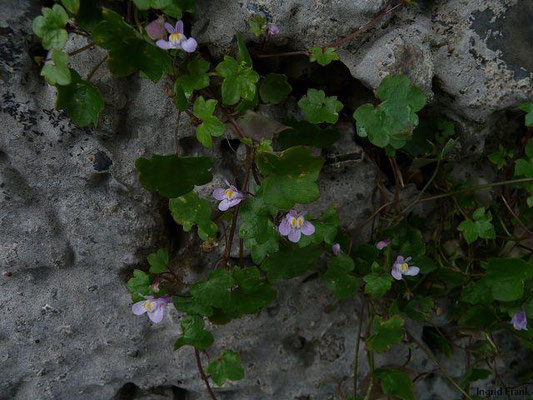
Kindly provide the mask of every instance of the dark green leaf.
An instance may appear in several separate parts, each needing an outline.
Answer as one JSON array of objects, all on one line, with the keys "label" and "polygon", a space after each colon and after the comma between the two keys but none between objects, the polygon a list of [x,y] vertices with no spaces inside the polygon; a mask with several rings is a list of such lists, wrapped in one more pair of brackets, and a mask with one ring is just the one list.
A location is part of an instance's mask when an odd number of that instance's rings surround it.
[{"label": "dark green leaf", "polygon": [[205,240],[209,237],[216,237],[217,226],[211,219],[211,206],[208,200],[199,198],[193,191],[185,195],[169,200],[169,208],[172,216],[177,223],[183,226],[184,232],[189,232],[195,224],[198,226],[198,234],[201,239]]},{"label": "dark green leaf", "polygon": [[141,184],[148,190],[152,191],[156,190],[163,196],[170,198],[178,197],[186,194],[191,191],[196,186],[203,185],[211,181],[212,177],[209,171],[213,164],[211,159],[204,157],[179,157],[175,155],[159,156],[161,155],[154,155],[149,159],[141,157],[136,162],[136,167]]},{"label": "dark green leaf", "polygon": [[491,289],[484,280],[482,280],[475,282],[471,282],[467,285],[463,287],[461,297],[461,301],[471,304],[490,304],[493,300],[491,292]]},{"label": "dark green leaf", "polygon": [[380,381],[382,390],[384,394],[404,400],[414,400],[414,396],[412,390],[412,383],[408,376],[400,370],[379,368],[374,371],[374,376]]},{"label": "dark green leaf", "polygon": [[354,296],[361,284],[361,280],[350,273],[355,268],[354,261],[347,254],[339,253],[338,255],[331,258],[328,262],[328,270],[322,275],[322,279],[328,289],[332,291],[338,299],[345,299]]},{"label": "dark green leaf", "polygon": [[70,69],[71,77],[71,83],[65,86],[57,86],[58,95],[56,105],[56,109],[64,109],[68,115],[76,125],[83,127],[92,123],[96,125],[98,121],[98,117],[104,106],[104,103],[98,90],[89,82],[82,79],[76,71]]},{"label": "dark green leaf", "polygon": [[410,138],[413,130],[418,124],[418,117],[416,113],[422,109],[426,102],[426,98],[421,90],[411,85],[407,76],[387,76],[381,83],[377,91],[377,97],[383,102],[376,108],[371,104],[365,104],[359,107],[353,115],[357,122],[357,131],[360,137],[368,137],[371,143],[380,147],[385,147],[389,145],[396,149],[402,148]]},{"label": "dark green leaf", "polygon": [[178,311],[191,315],[204,316],[209,317],[213,315],[213,309],[208,305],[202,303],[196,299],[192,297],[187,297],[177,296],[173,298],[173,300],[175,306]]},{"label": "dark green leaf", "polygon": [[372,272],[363,277],[363,278],[366,283],[365,288],[365,293],[369,294],[376,298],[382,297],[392,286],[392,278],[389,273],[381,274],[374,272]]},{"label": "dark green leaf", "polygon": [[492,258],[488,260],[486,276],[485,274],[484,280],[491,289],[492,296],[495,300],[504,301],[514,301],[522,298],[524,291],[524,281],[533,277],[533,266],[529,263],[517,258]]},{"label": "dark green leaf", "polygon": [[73,14],[77,14],[80,8],[80,0],[61,0],[61,1],[63,5],[69,13]]},{"label": "dark green leaf", "polygon": [[486,213],[484,208],[478,208],[472,215],[473,219],[468,218],[459,224],[457,229],[462,232],[467,243],[470,244],[477,240],[478,238],[491,239],[495,238],[495,232],[490,211]]},{"label": "dark green leaf", "polygon": [[302,147],[294,147],[285,151],[279,156],[266,152],[258,154],[257,159],[257,164],[260,171],[265,177],[262,183],[263,198],[266,203],[274,206],[279,209],[288,210],[296,203],[306,204],[314,201],[319,197],[319,192],[316,180],[323,164],[323,158],[312,156],[310,148]]},{"label": "dark green leaf", "polygon": [[460,381],[461,386],[466,387],[466,385],[472,382],[474,382],[478,380],[482,380],[488,378],[492,374],[490,370],[482,369],[471,368],[466,371],[466,372],[461,379],[461,383]]},{"label": "dark green leaf", "polygon": [[392,345],[400,343],[404,334],[404,320],[398,316],[393,316],[387,320],[383,321],[381,317],[376,317],[374,327],[375,333],[369,337],[367,341],[368,349],[378,351],[388,351]]},{"label": "dark green leaf", "polygon": [[529,102],[528,102],[521,104],[520,109],[525,112],[526,112],[525,121],[525,125],[529,127],[533,126],[533,103]]},{"label": "dark green leaf", "polygon": [[307,271],[315,264],[316,260],[320,255],[322,251],[319,247],[311,246],[310,247],[300,248],[285,249],[273,254],[263,262],[262,267],[267,273],[267,277],[271,282],[275,283],[283,279],[290,279],[302,275]]},{"label": "dark green leaf", "polygon": [[287,76],[283,74],[269,73],[262,81],[260,87],[260,94],[261,98],[264,103],[277,104],[281,103],[285,100],[292,90],[292,88],[288,81]]},{"label": "dark green leaf", "polygon": [[334,144],[341,136],[340,132],[332,126],[322,129],[318,126],[305,121],[301,121],[291,120],[284,123],[292,128],[280,132],[276,142],[280,148],[282,150],[299,145],[313,146],[319,148],[327,148]]},{"label": "dark green leaf", "polygon": [[298,103],[304,114],[307,121],[313,124],[325,122],[333,124],[337,122],[339,114],[343,107],[342,103],[338,101],[336,96],[326,97],[324,90],[308,89],[307,95],[300,99]]},{"label": "dark green leaf", "polygon": [[252,59],[245,44],[241,33],[237,31],[236,36],[238,47],[238,52],[237,61],[242,64],[243,63],[247,66],[251,68],[253,68],[253,64]]},{"label": "dark green leaf", "polygon": [[188,316],[181,319],[180,322],[182,332],[182,336],[177,339],[174,345],[174,351],[186,345],[190,345],[199,350],[204,350],[214,342],[214,338],[210,332],[204,329],[204,321],[202,317],[198,316]]},{"label": "dark green leaf", "polygon": [[240,63],[231,57],[225,56],[223,61],[216,67],[217,72],[223,77],[225,78],[222,85],[222,96],[224,104],[231,105],[237,104],[241,98],[249,101],[253,100],[256,94],[256,84],[259,80],[259,75],[244,61]]},{"label": "dark green leaf", "polygon": [[127,286],[132,295],[133,301],[135,302],[143,300],[144,296],[151,295],[155,295],[151,286],[152,280],[146,273],[140,270],[136,269],[133,272],[133,277],[128,281]]},{"label": "dark green leaf", "polygon": [[231,301],[231,288],[237,284],[230,271],[218,269],[219,270],[213,270],[209,272],[209,279],[205,281],[197,281],[191,288],[191,293],[194,297],[196,299],[203,304],[222,309]]},{"label": "dark green leaf", "polygon": [[202,121],[202,123],[196,127],[196,136],[200,143],[201,143],[206,147],[212,149],[212,136],[217,137],[221,136],[225,132],[226,128],[225,124],[221,121],[213,114],[217,104],[217,100],[212,99],[205,101],[203,97],[199,96],[196,100],[193,107],[193,112],[196,117]]},{"label": "dark green leaf", "polygon": [[225,350],[220,358],[209,363],[205,371],[210,375],[211,379],[219,386],[221,386],[228,380],[235,381],[243,379],[244,375],[244,370],[241,365],[239,355],[231,350]]},{"label": "dark green leaf", "polygon": [[169,262],[169,254],[167,249],[160,249],[155,253],[153,253],[148,256],[147,259],[151,267],[150,268],[149,272],[156,274],[158,274],[166,270],[168,266]]},{"label": "dark green leaf", "polygon": [[190,97],[193,91],[203,89],[209,86],[210,80],[208,73],[210,65],[209,62],[200,57],[196,57],[187,63],[186,72],[179,75],[175,83],[175,87],[181,86],[182,89],[186,97]]},{"label": "dark green leaf", "polygon": [[262,36],[267,30],[267,21],[265,17],[260,14],[254,14],[250,19],[248,22],[249,26],[249,32],[257,36]]}]

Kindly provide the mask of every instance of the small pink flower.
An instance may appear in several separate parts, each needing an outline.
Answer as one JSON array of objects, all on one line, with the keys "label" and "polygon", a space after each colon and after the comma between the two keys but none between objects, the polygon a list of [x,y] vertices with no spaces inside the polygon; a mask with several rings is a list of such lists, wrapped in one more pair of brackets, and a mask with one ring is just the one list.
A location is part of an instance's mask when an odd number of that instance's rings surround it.
[{"label": "small pink flower", "polygon": [[279,28],[277,25],[270,23],[268,29],[268,35],[273,36],[278,35],[280,32]]},{"label": "small pink flower", "polygon": [[527,319],[526,315],[524,311],[517,311],[514,315],[511,320],[511,322],[513,325],[514,329],[519,330],[527,330]]},{"label": "small pink flower", "polygon": [[295,243],[299,241],[301,237],[301,234],[308,236],[312,235],[315,231],[315,227],[309,222],[304,219],[306,212],[300,213],[292,209],[290,212],[286,214],[278,228],[281,235],[284,236],[288,236],[289,241]]},{"label": "small pink flower", "polygon": [[332,251],[335,256],[337,256],[341,250],[340,244],[338,243],[334,243],[332,246]]},{"label": "small pink flower", "polygon": [[213,191],[213,197],[218,200],[221,200],[218,207],[220,211],[225,211],[234,206],[238,205],[245,197],[243,193],[239,191],[236,187],[232,185],[227,181],[225,181],[227,188],[218,188]]},{"label": "small pink flower", "polygon": [[165,27],[164,24],[164,20],[163,18],[159,18],[149,23],[145,28],[145,29],[150,39],[155,40],[159,40],[164,38],[166,33]]},{"label": "small pink flower", "polygon": [[169,34],[168,41],[161,39],[156,42],[156,45],[161,48],[166,50],[175,49],[180,49],[188,53],[191,53],[195,51],[197,47],[197,41],[193,38],[187,38],[184,34],[184,28],[183,23],[180,19],[174,27],[168,23],[165,23],[164,26]]},{"label": "small pink flower", "polygon": [[376,248],[379,250],[381,250],[386,247],[390,245],[391,244],[391,240],[389,239],[385,239],[387,240],[380,241],[376,244]]},{"label": "small pink flower", "polygon": [[160,284],[159,280],[155,280],[151,285],[152,290],[156,293],[159,293],[160,290],[159,285]]},{"label": "small pink flower", "polygon": [[413,276],[417,275],[420,271],[419,267],[413,266],[409,266],[408,263],[411,259],[411,257],[403,258],[403,256],[399,255],[393,264],[391,274],[395,280],[402,280],[402,275]]},{"label": "small pink flower", "polygon": [[145,299],[132,305],[132,312],[136,315],[141,315],[147,313],[150,320],[155,323],[159,323],[163,319],[164,311],[165,306],[169,304],[172,301],[166,296],[155,298],[152,296],[145,296]]}]

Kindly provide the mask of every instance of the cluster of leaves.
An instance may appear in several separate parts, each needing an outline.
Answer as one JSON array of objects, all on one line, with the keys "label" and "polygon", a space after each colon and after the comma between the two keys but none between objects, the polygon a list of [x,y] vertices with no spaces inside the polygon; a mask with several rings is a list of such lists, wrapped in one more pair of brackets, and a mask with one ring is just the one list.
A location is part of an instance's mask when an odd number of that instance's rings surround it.
[{"label": "cluster of leaves", "polygon": [[[170,254],[165,248],[148,256],[149,270],[135,269],[128,285],[134,302],[150,297],[170,296],[180,315],[181,334],[174,345],[175,351],[189,345],[202,352],[211,347],[215,340],[210,324],[222,324],[249,314],[257,314],[277,298],[276,283],[307,275],[317,276],[338,302],[360,295],[367,308],[366,351],[385,352],[409,339],[406,320],[425,321],[437,313],[436,298],[451,298],[450,320],[462,327],[487,333],[494,329],[510,327],[509,318],[520,309],[533,319],[533,265],[524,253],[512,259],[495,244],[500,235],[508,234],[502,248],[514,248],[520,239],[506,231],[505,220],[517,230],[525,223],[513,214],[513,220],[502,216],[498,206],[480,204],[463,186],[452,199],[438,189],[458,185],[440,167],[454,144],[454,125],[446,120],[430,118],[418,120],[427,97],[404,76],[386,76],[377,89],[378,104],[365,104],[350,112],[337,97],[312,87],[298,100],[301,118],[279,122],[268,119],[255,111],[261,104],[283,104],[293,92],[288,77],[276,71],[263,75],[254,69],[253,61],[240,33],[236,36],[237,50],[215,65],[198,54],[186,57],[180,50],[163,51],[147,38],[142,27],[157,12],[172,21],[195,9],[193,0],[134,0],[137,28],[111,9],[101,9],[89,0],[63,0],[34,20],[33,28],[50,54],[42,69],[43,78],[57,89],[57,108],[62,109],[80,126],[96,124],[104,105],[97,88],[78,73],[68,67],[69,55],[62,50],[71,29],[82,29],[93,43],[106,51],[107,68],[115,78],[135,73],[156,83],[166,76],[172,83],[165,94],[171,97],[178,113],[188,113],[199,143],[209,150],[231,128],[248,150],[242,190],[245,198],[233,209],[216,215],[209,200],[200,196],[198,188],[212,182],[213,160],[205,156],[152,155],[135,161],[139,180],[145,188],[167,198],[171,216],[185,232],[194,231],[209,251],[225,241],[224,253],[203,279],[185,286],[172,267]],[[304,209],[320,197],[318,179],[325,161],[316,151],[333,145],[341,136],[336,123],[354,117],[358,136],[385,150],[389,157],[401,152],[415,170],[436,162],[435,172],[422,188],[439,192],[445,214],[431,240],[422,222],[399,213],[377,221],[374,234],[391,242],[380,250],[372,242],[353,247],[334,206],[322,210],[322,216],[306,214],[305,219],[316,228],[295,243],[280,234],[279,226],[287,211]],[[379,381],[384,395],[413,400],[412,380],[399,368],[372,368],[370,379]],[[205,368],[212,381],[219,385],[244,378],[239,354],[227,348]],[[526,180],[533,177],[533,140],[514,161],[514,174],[518,179],[515,198],[520,198],[524,188],[533,193],[533,184]],[[488,351],[476,357],[459,384],[466,389],[471,382],[485,378],[487,371],[474,367],[495,353]],[[391,276],[392,263],[401,256],[420,269],[418,276],[403,276],[401,283]],[[310,60],[324,66],[339,58],[334,47],[314,47],[309,50]],[[235,232],[252,257],[248,261],[241,255],[238,268],[230,256]],[[428,340],[448,357],[451,352],[450,338],[433,331]],[[502,147],[489,158],[500,171],[514,155]],[[260,37],[267,30],[267,21],[257,14],[250,22],[250,31]],[[533,105],[526,103],[522,108],[526,113],[526,126],[532,126]],[[526,330],[515,333],[531,346],[532,336]],[[471,340],[481,347],[487,343],[474,334]],[[526,203],[533,206],[533,194]],[[472,256],[478,250],[483,258]]]}]

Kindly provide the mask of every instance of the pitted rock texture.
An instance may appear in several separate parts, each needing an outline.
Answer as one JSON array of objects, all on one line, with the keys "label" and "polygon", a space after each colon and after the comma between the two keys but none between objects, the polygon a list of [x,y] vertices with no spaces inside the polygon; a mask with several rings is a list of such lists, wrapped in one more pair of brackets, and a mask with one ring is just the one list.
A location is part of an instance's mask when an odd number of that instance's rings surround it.
[{"label": "pitted rock texture", "polygon": [[[169,220],[164,200],[140,188],[133,166],[138,156],[172,153],[176,113],[171,101],[164,96],[166,81],[156,85],[138,78],[113,79],[101,68],[93,77],[107,104],[97,128],[77,129],[63,113],[54,110],[55,90],[44,83],[32,58],[37,47],[31,36],[31,20],[40,13],[40,2],[0,0],[0,182],[0,400],[141,400],[196,400],[208,398],[194,363],[193,349],[171,350],[179,331],[179,315],[172,310],[158,326],[131,313],[131,300],[125,284],[134,268],[146,267],[145,255],[161,246],[171,246],[174,266],[189,283],[205,273],[223,249],[205,252],[195,234],[185,235]],[[261,313],[219,327],[210,326],[217,341],[208,354],[214,359],[224,347],[239,351],[246,373],[245,380],[215,389],[220,400],[330,400],[350,390],[360,305],[358,300],[336,303],[318,279],[297,279],[280,284],[278,300]],[[435,76],[442,81],[441,89],[450,95],[449,112],[468,125],[471,119],[486,121],[498,111],[517,104],[531,94],[525,71],[511,76],[504,65],[497,76],[494,67],[465,53],[468,75],[450,73],[459,61],[439,47],[436,51],[427,36],[440,35],[461,42],[466,52],[471,41],[463,41],[464,32],[485,36],[489,30],[484,24],[471,27],[470,16],[488,9],[473,1],[454,5],[438,5],[419,14],[407,10],[349,46],[340,55],[353,75],[373,89],[383,74],[393,71],[407,73],[431,95]],[[200,1],[193,32],[218,56],[229,47],[236,29],[243,30],[251,12],[263,12],[282,29],[276,44],[295,48],[331,41],[365,23],[382,5],[382,1],[309,1]],[[374,205],[373,192],[380,173],[355,141],[353,126],[346,126],[341,144],[324,154],[327,162],[319,183],[323,197],[309,208],[316,215],[333,203],[339,207],[343,226],[351,230],[369,216]],[[199,190],[205,197],[227,177],[242,171],[242,151],[224,143],[215,150],[215,180]],[[450,399],[457,393],[447,382],[438,377],[415,384],[418,399]],[[475,75],[468,62],[489,70],[481,79],[489,85],[476,101],[458,90],[456,80]],[[94,48],[71,58],[71,65],[85,77],[104,54]],[[182,117],[178,143],[184,154],[202,154],[186,117]],[[379,366],[402,364],[409,355],[406,347],[398,347],[376,359]],[[509,11],[520,2],[491,2],[490,9],[495,16],[522,16]],[[410,367],[420,372],[434,369],[422,352],[414,350]],[[464,355],[459,350],[445,364],[458,378],[464,371]],[[497,77],[506,89],[504,104],[491,97]],[[502,55],[512,65],[531,70],[523,55]],[[67,45],[67,51],[81,47],[87,41],[73,36]],[[365,362],[360,362],[358,377],[361,384],[369,371]],[[527,354],[520,353],[513,368],[527,365]],[[506,336],[500,340],[518,354],[517,344]],[[415,336],[422,337],[422,326],[409,326]],[[478,108],[486,112],[479,120],[471,115]],[[485,44],[496,53],[499,41]],[[437,32],[435,17],[445,21]]]}]

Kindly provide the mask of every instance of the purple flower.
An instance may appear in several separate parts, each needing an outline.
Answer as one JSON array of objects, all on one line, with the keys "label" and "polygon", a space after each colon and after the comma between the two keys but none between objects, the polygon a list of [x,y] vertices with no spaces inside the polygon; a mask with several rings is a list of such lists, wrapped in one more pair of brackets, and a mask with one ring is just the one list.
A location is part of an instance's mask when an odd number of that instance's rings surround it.
[{"label": "purple flower", "polygon": [[273,24],[269,24],[268,31],[268,35],[273,36],[278,35],[280,31],[277,25]]},{"label": "purple flower", "polygon": [[159,18],[149,23],[145,28],[145,29],[150,39],[155,40],[159,40],[164,38],[166,33],[164,22],[164,19],[160,18]]},{"label": "purple flower", "polygon": [[218,207],[220,211],[225,211],[234,206],[238,205],[245,197],[243,193],[239,191],[236,187],[232,185],[227,181],[224,181],[228,187],[227,189],[221,188],[215,189],[213,192],[213,197],[218,200],[221,200]]},{"label": "purple flower", "polygon": [[166,296],[155,298],[152,296],[145,296],[145,300],[133,304],[132,308],[132,312],[136,315],[141,315],[147,313],[149,318],[152,322],[157,323],[161,322],[164,314],[164,308],[172,301]]},{"label": "purple flower", "polygon": [[419,267],[413,266],[409,266],[408,263],[411,259],[411,257],[404,258],[400,254],[396,259],[392,266],[391,274],[395,280],[402,280],[402,275],[413,276],[417,275],[420,271]]},{"label": "purple flower", "polygon": [[307,236],[312,235],[315,231],[315,227],[309,222],[304,219],[306,212],[298,213],[294,210],[292,210],[286,214],[279,226],[279,231],[282,236],[287,236],[290,241],[295,243],[299,241],[302,233]]},{"label": "purple flower", "polygon": [[335,256],[337,256],[341,250],[340,244],[338,243],[334,243],[332,246],[332,251]]},{"label": "purple flower", "polygon": [[183,22],[179,20],[174,27],[168,23],[165,23],[164,26],[169,34],[168,41],[161,39],[156,42],[156,45],[161,48],[166,50],[173,49],[180,49],[186,52],[191,53],[195,51],[197,47],[197,41],[193,38],[187,38],[184,34]]},{"label": "purple flower", "polygon": [[381,250],[386,247],[390,245],[391,244],[391,240],[389,239],[385,239],[387,240],[380,241],[376,244],[376,248],[379,250]]},{"label": "purple flower", "polygon": [[519,330],[527,330],[527,319],[526,315],[524,311],[517,311],[514,315],[511,320],[511,322],[513,325],[514,329]]}]

